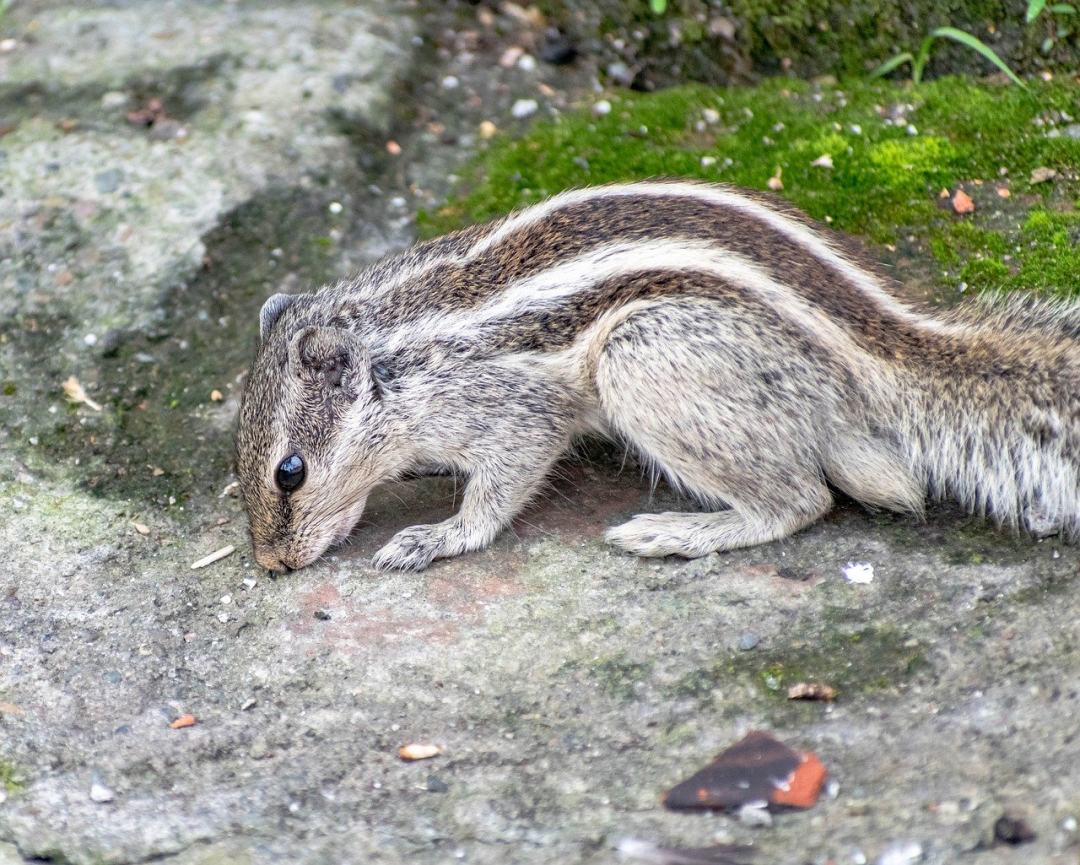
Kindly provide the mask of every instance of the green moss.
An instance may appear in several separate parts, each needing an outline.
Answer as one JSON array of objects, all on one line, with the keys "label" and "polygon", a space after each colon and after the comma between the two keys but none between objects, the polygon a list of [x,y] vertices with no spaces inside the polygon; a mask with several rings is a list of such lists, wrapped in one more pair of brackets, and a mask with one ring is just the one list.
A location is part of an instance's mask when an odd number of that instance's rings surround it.
[{"label": "green moss", "polygon": [[[925,247],[945,270],[944,283],[954,288],[965,282],[976,290],[1030,288],[1066,294],[1080,294],[1080,214],[1072,200],[1080,191],[1074,176],[1080,161],[1080,141],[1066,135],[1047,137],[1043,123],[1055,111],[1080,114],[1080,88],[1068,83],[1034,83],[1028,92],[947,77],[916,88],[860,81],[819,88],[789,80],[771,80],[755,88],[733,89],[690,86],[646,95],[620,94],[610,98],[614,110],[600,118],[585,110],[535,125],[523,139],[496,138],[485,153],[459,173],[463,179],[455,197],[435,213],[421,214],[421,232],[428,236],[499,215],[567,188],[660,176],[699,178],[763,190],[779,168],[785,196],[816,219],[887,245],[911,239],[917,249]],[[939,198],[939,191],[962,184],[977,199],[976,213],[958,218]],[[1030,171],[1041,166],[1059,169],[1057,183],[1029,184]],[[832,157],[832,169],[811,164],[825,153]],[[1007,185],[1013,196],[1007,200],[995,194]],[[703,122],[714,111],[718,121]]]},{"label": "green moss", "polygon": [[0,761],[0,788],[3,788],[9,795],[13,795],[21,791],[24,787],[24,783],[14,766],[1,760]]},{"label": "green moss", "polygon": [[589,674],[605,692],[620,699],[631,700],[636,694],[635,685],[650,674],[651,664],[630,661],[623,652],[592,664],[589,669]]},{"label": "green moss", "polygon": [[12,381],[4,381],[0,387],[4,396],[12,396],[16,395],[18,389],[16,383]]},{"label": "green moss", "polygon": [[687,673],[672,686],[673,697],[706,698],[718,688],[722,690],[734,683],[748,683],[766,698],[787,701],[787,689],[798,682],[821,682],[835,687],[842,696],[886,690],[899,686],[928,666],[924,648],[899,630],[889,627],[863,627],[854,630],[836,629],[828,630],[813,641],[796,643],[775,649],[731,654],[715,662],[712,666]]}]

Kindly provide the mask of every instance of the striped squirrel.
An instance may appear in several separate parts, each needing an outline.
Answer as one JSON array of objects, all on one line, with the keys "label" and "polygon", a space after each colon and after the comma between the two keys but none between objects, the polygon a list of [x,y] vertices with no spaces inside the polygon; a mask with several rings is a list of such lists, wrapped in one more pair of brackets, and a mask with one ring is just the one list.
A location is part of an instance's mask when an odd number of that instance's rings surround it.
[{"label": "striped squirrel", "polygon": [[261,342],[242,400],[237,441],[238,465],[257,561],[270,570],[302,568],[345,539],[359,519],[371,488],[423,466],[437,466],[469,476],[459,512],[445,522],[403,529],[374,556],[378,567],[420,569],[435,559],[485,547],[538,494],[554,464],[578,436],[596,432],[624,443],[705,511],[641,515],[607,531],[606,540],[639,556],[696,556],[783,538],[819,519],[831,506],[830,485],[868,506],[921,515],[926,497],[948,497],[1013,529],[1080,537],[1080,306],[1027,299],[971,303],[943,314],[924,312],[899,298],[890,283],[844,241],[772,197],[717,185],[661,180],[570,191],[496,221],[425,242],[317,293],[271,296],[261,311]]}]

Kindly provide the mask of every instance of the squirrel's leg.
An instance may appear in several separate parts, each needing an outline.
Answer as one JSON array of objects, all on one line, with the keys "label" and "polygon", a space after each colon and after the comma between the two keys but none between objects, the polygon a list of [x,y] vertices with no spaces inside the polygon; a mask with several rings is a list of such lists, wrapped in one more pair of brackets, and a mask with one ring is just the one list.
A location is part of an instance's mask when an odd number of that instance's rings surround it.
[{"label": "squirrel's leg", "polygon": [[506,411],[497,421],[490,415],[485,418],[486,434],[471,443],[467,452],[459,454],[456,464],[469,475],[460,509],[454,516],[437,524],[412,526],[397,533],[374,557],[374,565],[381,569],[423,569],[435,559],[449,557],[485,547],[507,526],[543,486],[552,467],[568,446],[570,438],[569,412],[556,402],[547,403],[543,419],[527,407],[545,404],[542,398],[534,403],[507,399],[508,405],[520,405],[521,416]]},{"label": "squirrel's leg", "polygon": [[637,555],[698,557],[713,551],[749,546],[781,538],[815,521],[831,507],[831,497],[821,469],[819,423],[829,423],[829,404],[836,391],[828,370],[810,348],[792,344],[792,335],[747,308],[724,307],[706,300],[671,299],[640,309],[612,331],[600,352],[595,373],[602,414],[614,434],[630,443],[679,488],[710,506],[728,508],[709,513],[669,513],[641,515],[607,532],[606,540]]}]

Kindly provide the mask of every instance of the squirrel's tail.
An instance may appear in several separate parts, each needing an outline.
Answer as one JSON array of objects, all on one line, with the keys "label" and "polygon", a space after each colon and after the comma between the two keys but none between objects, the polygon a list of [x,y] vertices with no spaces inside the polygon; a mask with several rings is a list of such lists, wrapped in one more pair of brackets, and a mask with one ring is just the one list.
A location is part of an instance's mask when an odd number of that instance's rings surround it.
[{"label": "squirrel's tail", "polygon": [[937,367],[931,387],[924,381],[912,381],[899,412],[904,419],[902,437],[908,450],[909,464],[920,473],[931,496],[956,499],[971,511],[988,516],[1003,525],[1041,535],[1061,533],[1070,541],[1080,540],[1080,305],[1020,298],[976,302],[953,312],[948,318],[965,336],[949,347],[956,364]]}]

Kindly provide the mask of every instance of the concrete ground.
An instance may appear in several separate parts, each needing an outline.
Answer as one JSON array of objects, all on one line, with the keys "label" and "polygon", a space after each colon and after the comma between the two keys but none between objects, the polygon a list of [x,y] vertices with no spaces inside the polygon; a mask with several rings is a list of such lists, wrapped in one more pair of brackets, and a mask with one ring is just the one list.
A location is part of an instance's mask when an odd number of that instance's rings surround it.
[{"label": "concrete ground", "polygon": [[[231,427],[263,297],[319,284],[409,242],[412,213],[439,200],[454,161],[476,143],[470,132],[439,148],[477,110],[503,111],[538,84],[515,70],[494,82],[487,104],[468,106],[445,76],[469,77],[439,50],[444,17],[401,3],[18,3],[1,23],[0,119],[0,514],[0,862],[111,863],[616,863],[624,838],[682,847],[745,843],[756,863],[1075,863],[1079,860],[1080,550],[1015,538],[941,506],[922,524],[843,503],[822,523],[784,542],[696,561],[637,561],[602,545],[602,530],[634,513],[680,506],[664,488],[653,492],[620,453],[591,446],[563,466],[549,493],[488,551],[437,564],[419,575],[374,572],[369,556],[399,528],[448,516],[456,501],[452,479],[422,479],[381,491],[348,545],[319,565],[272,580],[252,562],[231,467]],[[817,806],[754,828],[727,816],[667,813],[659,796],[753,728],[821,757],[835,782]],[[835,704],[789,702],[785,690],[798,681],[821,681],[839,689]],[[993,825],[1004,814],[1026,820],[1037,837],[1020,847],[994,841]],[[436,743],[442,754],[413,764],[398,759],[401,744]],[[850,584],[841,573],[848,561],[873,564],[873,583]],[[65,399],[62,384],[73,375],[100,410]],[[199,571],[191,563],[230,544],[235,552]],[[568,72],[567,90],[588,88],[587,72]],[[170,728],[185,713],[195,725]]]}]

